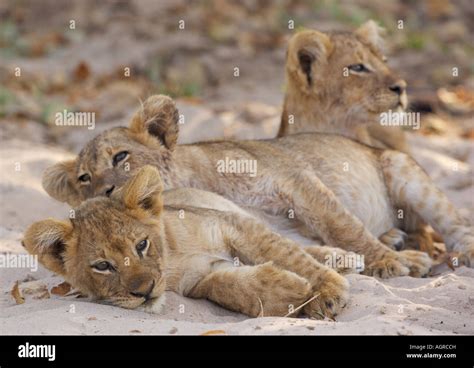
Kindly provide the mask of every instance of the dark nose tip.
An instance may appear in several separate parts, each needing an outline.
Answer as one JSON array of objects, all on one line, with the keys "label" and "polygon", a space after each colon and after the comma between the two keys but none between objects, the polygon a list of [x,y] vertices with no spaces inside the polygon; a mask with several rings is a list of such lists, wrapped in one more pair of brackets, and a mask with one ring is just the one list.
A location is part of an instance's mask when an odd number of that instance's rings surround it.
[{"label": "dark nose tip", "polygon": [[398,81],[389,87],[390,90],[400,96],[405,90],[406,88],[406,82],[402,80],[401,80],[399,81]]},{"label": "dark nose tip", "polygon": [[155,281],[153,280],[151,284],[147,290],[145,291],[138,291],[130,292],[130,293],[132,296],[145,298],[145,300],[149,300],[150,298],[150,294],[151,294],[153,290],[155,285]]},{"label": "dark nose tip", "polygon": [[404,243],[402,240],[400,241],[395,244],[394,245],[395,250],[398,251],[402,250],[404,245]]},{"label": "dark nose tip", "polygon": [[114,185],[110,187],[105,191],[105,195],[108,197],[110,197],[110,196],[115,188],[115,185]]}]

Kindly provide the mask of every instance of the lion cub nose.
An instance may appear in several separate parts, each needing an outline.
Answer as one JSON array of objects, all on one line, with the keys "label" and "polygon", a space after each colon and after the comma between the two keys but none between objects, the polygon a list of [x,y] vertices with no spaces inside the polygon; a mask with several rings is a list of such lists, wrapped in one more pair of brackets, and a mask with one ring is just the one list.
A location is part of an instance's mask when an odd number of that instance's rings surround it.
[{"label": "lion cub nose", "polygon": [[399,80],[390,86],[389,87],[390,90],[400,96],[406,90],[407,84],[404,80]]},{"label": "lion cub nose", "polygon": [[153,290],[155,285],[155,281],[153,280],[149,282],[143,282],[138,285],[135,288],[132,282],[132,290],[134,290],[130,292],[131,295],[137,297],[142,297],[148,300]]},{"label": "lion cub nose", "polygon": [[112,185],[112,186],[108,188],[105,192],[105,194],[107,197],[111,197],[110,196],[114,190],[115,189],[115,185]]}]

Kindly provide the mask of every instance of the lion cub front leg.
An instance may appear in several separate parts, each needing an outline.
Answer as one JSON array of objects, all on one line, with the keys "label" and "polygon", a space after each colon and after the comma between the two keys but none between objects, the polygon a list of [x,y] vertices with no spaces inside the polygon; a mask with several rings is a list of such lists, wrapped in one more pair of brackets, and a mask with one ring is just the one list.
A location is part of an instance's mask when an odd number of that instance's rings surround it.
[{"label": "lion cub front leg", "polygon": [[[200,281],[187,296],[191,297],[208,299],[227,308],[253,317],[264,316],[288,316],[292,310],[292,306],[297,307],[310,298],[312,294],[312,289],[310,283],[302,277],[294,273],[280,269],[269,262],[255,266],[230,267],[212,272]],[[293,314],[298,315],[299,311]]]},{"label": "lion cub front leg", "polygon": [[310,171],[302,170],[297,174],[287,175],[285,180],[276,181],[276,191],[285,202],[287,206],[294,209],[296,218],[303,222],[315,235],[323,239],[325,244],[338,247],[364,255],[366,267],[364,273],[382,278],[409,275],[417,277],[426,275],[430,269],[432,262],[427,254],[415,251],[396,252],[382,243],[369,232],[358,218],[350,213],[340,202],[334,193],[322,183],[320,179]]},{"label": "lion cub front leg", "polygon": [[316,245],[312,246],[304,246],[303,250],[312,256],[320,263],[334,270],[340,274],[345,274],[360,273],[364,268],[361,256],[353,252],[349,252],[337,247]]},{"label": "lion cub front leg", "polygon": [[223,218],[223,236],[233,255],[238,257],[245,264],[260,264],[271,261],[275,266],[292,272],[308,280],[312,288],[314,299],[304,307],[304,313],[314,318],[329,317],[335,317],[348,301],[348,289],[349,285],[346,279],[333,270],[321,264],[300,246],[292,241],[272,232],[262,224],[251,219],[236,215],[228,215]]},{"label": "lion cub front leg", "polygon": [[384,151],[380,158],[382,168],[389,193],[395,206],[414,212],[424,221],[430,224],[442,237],[448,249],[458,252],[462,263],[474,268],[474,230],[456,209],[444,193],[435,186],[427,175],[416,163],[412,158],[405,154],[395,151]]}]

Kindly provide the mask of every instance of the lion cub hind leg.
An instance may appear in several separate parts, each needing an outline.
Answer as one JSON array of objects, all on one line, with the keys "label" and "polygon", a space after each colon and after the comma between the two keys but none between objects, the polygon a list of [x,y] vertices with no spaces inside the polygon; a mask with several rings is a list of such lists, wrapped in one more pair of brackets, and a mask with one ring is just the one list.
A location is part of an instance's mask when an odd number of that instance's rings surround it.
[{"label": "lion cub hind leg", "polygon": [[415,230],[407,233],[408,237],[405,243],[404,249],[409,250],[407,249],[418,250],[428,253],[432,259],[437,260],[442,256],[443,252],[435,242],[443,243],[443,239],[438,239],[439,235],[428,230],[426,225],[422,224]]},{"label": "lion cub hind leg", "polygon": [[381,155],[380,159],[387,186],[394,205],[414,212],[425,222],[431,225],[443,238],[448,249],[459,253],[459,261],[474,268],[474,230],[457,210],[444,193],[435,186],[427,175],[410,156],[396,151],[384,151]]},{"label": "lion cub hind leg", "polygon": [[306,304],[303,309],[306,315],[314,318],[335,317],[346,304],[349,296],[348,290],[349,286],[348,281],[336,272],[318,262],[298,244],[271,231],[262,224],[251,219],[233,215],[227,215],[223,220],[223,236],[231,250],[232,254],[240,259],[246,264],[262,264],[270,261],[277,267],[293,272],[309,281],[312,288],[313,296],[317,296]]},{"label": "lion cub hind leg", "polygon": [[392,249],[399,251],[403,249],[404,249],[408,236],[404,231],[397,228],[393,228],[388,231],[380,236],[379,239],[381,242],[388,246]]},{"label": "lion cub hind leg", "polygon": [[278,316],[283,317],[289,315],[296,308],[312,297],[312,291],[310,283],[302,277],[292,272],[280,269],[269,263],[252,266],[231,267],[212,272],[204,278],[193,288],[188,296],[196,298],[206,298],[224,307],[253,317],[270,316]]},{"label": "lion cub hind leg", "polygon": [[323,239],[325,244],[335,246],[364,255],[366,266],[363,273],[383,278],[409,275],[417,277],[428,274],[432,264],[428,255],[421,252],[409,251],[396,252],[385,245],[372,235],[359,219],[347,210],[332,191],[324,185],[318,177],[310,172],[302,170],[298,174],[292,173],[283,181],[278,181],[276,190],[282,199],[286,200],[288,208],[293,208],[297,218],[305,224],[316,235]]},{"label": "lion cub hind leg", "polygon": [[426,229],[426,225],[421,222],[418,218],[414,218],[415,228],[411,230],[408,228],[406,232],[397,228],[393,228],[379,237],[380,241],[392,249],[397,251],[406,250],[416,250],[427,253],[431,258],[435,260],[439,258],[441,254],[439,250],[436,246],[431,233]]},{"label": "lion cub hind leg", "polygon": [[439,258],[441,254],[439,249],[436,246],[433,236],[438,234],[433,234],[428,230],[426,225],[417,214],[411,213],[409,214],[404,214],[411,219],[408,221],[404,221],[404,231],[397,228],[393,228],[383,234],[379,238],[380,241],[396,251],[407,250],[416,250],[427,253],[431,258],[435,260]]}]

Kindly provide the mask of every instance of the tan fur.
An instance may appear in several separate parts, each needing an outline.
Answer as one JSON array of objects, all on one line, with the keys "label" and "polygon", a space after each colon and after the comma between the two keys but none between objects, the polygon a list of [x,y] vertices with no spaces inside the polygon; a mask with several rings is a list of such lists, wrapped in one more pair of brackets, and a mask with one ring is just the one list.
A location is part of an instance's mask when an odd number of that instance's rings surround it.
[{"label": "tan fur", "polygon": [[[287,88],[278,136],[307,132],[333,133],[340,134],[368,145],[379,148],[388,148],[410,153],[403,130],[398,127],[384,126],[380,125],[380,113],[390,110],[400,111],[406,108],[407,98],[405,89],[406,83],[386,65],[383,53],[384,43],[382,37],[384,31],[373,21],[368,21],[352,33],[346,32],[338,32],[326,33],[310,30],[297,33],[289,41],[286,64]],[[402,248],[426,249],[431,255],[435,250],[434,244],[424,224],[420,223],[413,233],[407,234],[402,244]],[[370,72],[350,72],[348,76],[344,75],[350,65],[365,64]],[[390,89],[394,85],[400,86],[404,91],[399,95]],[[310,65],[305,64],[304,56],[310,54]],[[324,45],[324,47],[315,47],[315,45]],[[386,237],[381,240],[391,241]]]},{"label": "tan fur", "polygon": [[[393,228],[412,231],[424,220],[442,235],[449,249],[457,249],[473,266],[472,251],[474,245],[472,227],[468,226],[447,199],[408,155],[394,151],[370,148],[338,135],[314,134],[299,134],[271,140],[206,142],[186,145],[177,145],[169,149],[163,141],[169,138],[153,135],[154,129],[148,130],[152,120],[139,111],[133,122],[134,129],[116,128],[100,134],[83,149],[75,161],[76,171],[68,173],[68,177],[77,177],[84,172],[90,173],[91,181],[86,184],[75,181],[66,184],[75,187],[67,201],[74,204],[92,196],[104,195],[104,188],[119,188],[139,169],[145,165],[153,165],[159,169],[165,189],[189,187],[203,189],[222,195],[240,206],[254,208],[279,217],[303,229],[305,234],[326,244],[365,255],[366,273],[387,277],[410,274],[417,277],[428,272],[431,262],[425,253],[410,251],[395,252],[376,239]],[[256,160],[258,169],[254,176],[241,173],[217,172],[218,161],[226,158],[236,160]],[[64,177],[58,167],[48,168],[44,184],[48,193],[57,198],[56,193],[64,190],[51,173]],[[144,105],[150,116],[156,116],[165,103],[174,107],[173,101],[165,96],[151,96]],[[161,121],[161,130],[176,136],[177,120]],[[126,158],[112,166],[114,153],[128,151]],[[442,217],[434,208],[450,209]]]},{"label": "tan fur", "polygon": [[[369,21],[353,32],[338,32],[324,33],[312,30],[308,30],[296,33],[289,42],[287,53],[286,70],[287,87],[278,137],[303,132],[320,132],[341,134],[365,144],[380,148],[389,148],[408,152],[408,147],[402,130],[397,127],[384,127],[379,124],[380,114],[390,109],[394,111],[406,107],[407,99],[405,88],[407,84],[386,65],[383,53],[383,42],[380,29],[374,21]],[[355,72],[348,69],[350,65],[364,64],[370,72]],[[397,85],[404,91],[399,95],[389,88]]]},{"label": "tan fur", "polygon": [[[241,209],[233,213],[235,205],[222,197],[195,190],[193,194],[200,195],[199,200],[194,199],[194,204],[206,204],[207,208],[190,206],[186,198],[179,198],[186,190],[171,191],[168,195],[170,206],[163,207],[162,184],[156,167],[144,166],[109,198],[103,197],[87,200],[75,210],[75,217],[67,221],[46,220],[35,223],[26,231],[23,244],[30,253],[37,254],[45,267],[63,276],[81,291],[98,300],[127,308],[134,308],[152,303],[160,298],[165,290],[171,290],[185,296],[208,299],[230,309],[252,316],[280,316],[304,314],[316,318],[335,316],[346,303],[348,296],[348,282],[334,271],[320,264],[297,244],[270,231],[261,223]],[[114,266],[106,272],[94,269],[94,265],[105,261]],[[147,249],[140,252],[136,248],[145,238],[149,241]],[[302,309],[296,308],[308,301]],[[208,208],[221,207],[221,211]]]}]

